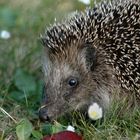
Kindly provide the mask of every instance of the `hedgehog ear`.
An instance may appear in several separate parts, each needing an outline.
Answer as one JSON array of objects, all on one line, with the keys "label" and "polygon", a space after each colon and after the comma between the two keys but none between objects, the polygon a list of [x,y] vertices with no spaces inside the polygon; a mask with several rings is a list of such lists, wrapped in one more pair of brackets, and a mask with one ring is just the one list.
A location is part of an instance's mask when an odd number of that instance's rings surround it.
[{"label": "hedgehog ear", "polygon": [[95,46],[94,48],[92,44],[84,44],[84,48],[86,49],[85,53],[86,65],[89,70],[94,71],[96,64],[96,51]]}]

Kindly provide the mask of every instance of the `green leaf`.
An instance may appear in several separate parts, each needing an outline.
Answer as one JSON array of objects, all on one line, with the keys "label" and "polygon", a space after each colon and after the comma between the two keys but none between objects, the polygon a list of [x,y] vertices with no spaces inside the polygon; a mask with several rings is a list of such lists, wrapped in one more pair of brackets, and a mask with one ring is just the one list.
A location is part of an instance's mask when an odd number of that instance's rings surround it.
[{"label": "green leaf", "polygon": [[47,123],[49,124],[43,124],[42,127],[42,131],[44,135],[51,135],[51,134],[59,132],[65,130],[65,126],[64,126],[59,123],[55,123],[54,125]]},{"label": "green leaf", "polygon": [[41,128],[42,126],[42,131],[43,135],[51,135],[52,133],[52,124],[47,124],[49,123],[45,124],[42,124]]},{"label": "green leaf", "polygon": [[11,27],[15,25],[16,23],[16,15],[17,17],[15,10],[14,12],[11,8],[7,7],[0,7],[0,20],[1,18],[0,26],[7,27]]},{"label": "green leaf", "polygon": [[20,101],[20,102],[25,100],[22,99],[25,99],[25,94],[23,92],[19,91],[12,91],[11,93],[10,91],[9,97],[15,100],[16,101]]},{"label": "green leaf", "polygon": [[34,130],[32,132],[33,137],[39,140],[43,138],[43,136],[41,132]]},{"label": "green leaf", "polygon": [[27,93],[31,92],[35,92],[36,88],[36,84],[35,80],[33,76],[25,72],[21,69],[18,69],[15,74],[14,79],[15,84],[18,89],[22,91]]},{"label": "green leaf", "polygon": [[52,133],[57,133],[64,130],[64,126],[59,123],[56,123],[56,124],[52,126]]},{"label": "green leaf", "polygon": [[25,119],[21,120],[21,122],[17,125],[16,129],[16,133],[18,138],[18,140],[28,140],[28,139],[30,136],[32,132],[33,126],[32,128],[32,124],[28,121],[30,120]]}]

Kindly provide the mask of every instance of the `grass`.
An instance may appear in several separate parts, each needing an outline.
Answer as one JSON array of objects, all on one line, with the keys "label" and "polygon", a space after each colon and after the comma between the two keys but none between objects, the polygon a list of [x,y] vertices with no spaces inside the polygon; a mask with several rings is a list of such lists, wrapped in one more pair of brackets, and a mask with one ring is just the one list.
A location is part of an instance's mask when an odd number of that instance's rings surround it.
[{"label": "grass", "polygon": [[[85,7],[85,5],[74,0],[56,0],[55,2],[51,0],[34,0],[30,1],[24,0],[20,1],[16,0],[13,1],[9,0],[0,0],[0,31],[5,30],[9,31],[11,34],[11,39],[5,40],[0,38],[0,96],[0,140],[16,140],[19,135],[21,140],[38,140],[44,135],[55,132],[65,129],[65,125],[70,122],[62,120],[59,125],[43,124],[38,120],[37,112],[40,105],[42,88],[43,81],[42,80],[41,60],[42,48],[38,38],[40,33],[44,31],[45,27],[49,25],[54,22],[55,18],[59,21],[69,13],[75,10],[83,10]],[[88,121],[81,115],[74,115],[74,116],[71,122],[78,132],[82,133],[86,140],[92,140],[90,139],[99,140],[123,140],[138,140],[140,137],[140,118],[140,109],[136,108],[135,110],[130,113],[126,113],[126,115],[122,116],[117,115],[120,110],[121,106],[119,104],[115,103],[112,107],[111,111],[107,115],[107,116],[102,122],[98,121],[94,124]]]}]

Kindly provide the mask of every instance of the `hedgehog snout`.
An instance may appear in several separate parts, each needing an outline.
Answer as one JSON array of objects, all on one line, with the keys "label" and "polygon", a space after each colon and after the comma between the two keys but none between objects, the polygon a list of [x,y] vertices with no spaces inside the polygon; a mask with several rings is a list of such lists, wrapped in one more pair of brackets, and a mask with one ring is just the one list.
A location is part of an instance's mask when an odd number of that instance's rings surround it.
[{"label": "hedgehog snout", "polygon": [[50,117],[48,115],[46,107],[41,107],[39,110],[39,119],[44,122],[45,121],[51,122],[50,121]]}]

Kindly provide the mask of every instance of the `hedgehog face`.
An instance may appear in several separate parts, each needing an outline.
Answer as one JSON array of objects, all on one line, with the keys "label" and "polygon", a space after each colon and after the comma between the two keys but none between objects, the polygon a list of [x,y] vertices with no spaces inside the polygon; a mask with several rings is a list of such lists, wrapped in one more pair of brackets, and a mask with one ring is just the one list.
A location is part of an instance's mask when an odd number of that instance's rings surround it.
[{"label": "hedgehog face", "polygon": [[[40,111],[40,115],[43,120],[50,119],[55,119],[60,116],[67,112],[69,112],[73,110],[82,110],[82,112],[87,113],[87,109],[90,104],[94,102],[97,102],[100,106],[104,108],[108,103],[109,101],[108,92],[100,78],[102,78],[102,75],[95,77],[101,72],[105,69],[104,65],[103,63],[99,70],[97,62],[98,64],[97,56],[95,48],[91,45],[87,44],[81,46],[81,43],[80,47],[74,45],[65,50],[65,53],[60,52],[60,54],[51,55],[47,59],[47,63],[46,61],[44,65],[45,75],[45,87],[43,100],[44,100],[43,106]],[[101,67],[103,67],[102,70],[101,69],[100,71]]]}]

